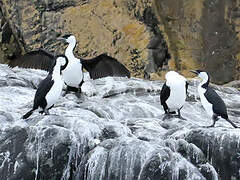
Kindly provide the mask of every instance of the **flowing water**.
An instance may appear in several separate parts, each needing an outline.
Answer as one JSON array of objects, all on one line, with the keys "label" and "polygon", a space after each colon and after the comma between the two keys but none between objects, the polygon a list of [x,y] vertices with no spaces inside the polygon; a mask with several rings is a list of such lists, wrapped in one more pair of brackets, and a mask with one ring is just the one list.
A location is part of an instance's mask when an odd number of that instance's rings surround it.
[{"label": "flowing water", "polygon": [[[10,69],[5,65],[0,65],[0,175],[1,179],[54,179],[99,180],[168,180],[200,180],[209,179],[214,180],[232,177],[239,178],[240,160],[240,130],[232,128],[230,124],[224,120],[219,120],[214,128],[203,128],[213,123],[200,104],[196,89],[197,80],[190,82],[187,101],[181,112],[186,121],[175,117],[167,118],[161,105],[159,96],[163,81],[151,81],[134,78],[115,78],[109,77],[91,81],[87,76],[82,87],[82,97],[78,98],[72,93],[68,94],[61,98],[50,111],[51,115],[45,116],[35,112],[28,120],[24,120],[20,117],[31,109],[36,88],[40,80],[46,76],[46,72],[38,70],[22,69]],[[224,100],[228,108],[230,119],[240,126],[240,96],[239,91],[233,88],[214,87]]]}]

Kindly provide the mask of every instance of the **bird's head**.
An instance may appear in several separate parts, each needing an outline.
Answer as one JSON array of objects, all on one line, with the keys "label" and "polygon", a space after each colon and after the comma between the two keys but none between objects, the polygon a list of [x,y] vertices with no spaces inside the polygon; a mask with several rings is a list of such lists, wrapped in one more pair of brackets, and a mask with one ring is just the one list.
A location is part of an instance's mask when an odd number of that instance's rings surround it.
[{"label": "bird's head", "polygon": [[207,72],[200,70],[191,70],[190,72],[194,73],[195,74],[204,81],[208,81],[209,80],[209,76]]},{"label": "bird's head", "polygon": [[68,44],[75,44],[76,43],[76,39],[74,35],[70,34],[67,34],[63,36],[57,39],[60,40],[61,40]]},{"label": "bird's head", "polygon": [[68,63],[68,58],[64,55],[60,55],[56,56],[56,64],[60,65],[61,69],[61,71],[65,69]]}]

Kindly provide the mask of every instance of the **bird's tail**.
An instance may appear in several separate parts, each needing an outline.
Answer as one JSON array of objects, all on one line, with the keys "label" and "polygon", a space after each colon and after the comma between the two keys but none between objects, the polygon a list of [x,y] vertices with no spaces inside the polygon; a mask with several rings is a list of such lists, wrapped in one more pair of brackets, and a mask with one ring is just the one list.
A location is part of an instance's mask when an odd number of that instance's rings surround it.
[{"label": "bird's tail", "polygon": [[32,113],[36,110],[34,109],[31,110],[24,115],[23,114],[22,119],[26,119],[32,115]]},{"label": "bird's tail", "polygon": [[235,128],[240,128],[230,120],[227,118],[226,120]]}]

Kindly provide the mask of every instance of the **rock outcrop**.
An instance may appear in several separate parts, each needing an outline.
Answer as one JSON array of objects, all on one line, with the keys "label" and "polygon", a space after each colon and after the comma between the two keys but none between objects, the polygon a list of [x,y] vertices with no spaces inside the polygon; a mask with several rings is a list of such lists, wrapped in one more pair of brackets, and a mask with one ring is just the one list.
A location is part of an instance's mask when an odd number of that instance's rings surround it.
[{"label": "rock outcrop", "polygon": [[[71,93],[61,98],[50,111],[51,115],[44,116],[35,112],[28,120],[24,120],[20,117],[31,108],[34,95],[38,82],[46,76],[46,72],[38,70],[10,69],[5,65],[0,65],[0,179],[9,179],[13,180],[26,179],[37,179],[104,180],[108,179],[115,180],[121,179],[126,180],[154,180],[161,179],[166,180],[170,179],[175,180],[215,180],[240,179],[240,166],[239,162],[240,146],[240,130],[232,128],[226,120],[219,120],[214,128],[207,128],[201,127],[213,123],[201,106],[195,87],[198,81],[190,81],[188,100],[182,110],[182,115],[186,120],[179,119],[174,117],[168,119],[164,118],[164,111],[160,104],[159,94],[163,81],[151,81],[134,78],[106,78],[95,80],[86,79],[82,87],[83,94],[80,99]],[[240,114],[239,110],[240,104],[240,92],[235,88],[212,85],[226,103],[228,110],[229,118],[240,127]]]},{"label": "rock outcrop", "polygon": [[177,1],[171,0],[165,0],[159,1],[155,0],[156,11],[160,20],[162,28],[161,28],[168,40],[169,50],[173,58],[171,60],[170,65],[174,68],[182,71],[187,74],[186,70],[193,68],[203,68],[209,72],[212,76],[212,81],[222,84],[239,78],[239,67],[240,63],[239,52],[240,43],[239,26],[240,21],[239,14],[240,2],[239,0],[233,1],[211,0],[191,0],[193,1],[181,0]]},{"label": "rock outcrop", "polygon": [[132,0],[131,2],[126,0],[95,0],[91,1],[85,0],[66,0],[30,1],[24,0],[20,2],[16,0],[0,0],[0,18],[1,22],[0,37],[0,55],[1,61],[6,61],[17,56],[21,53],[35,49],[43,48],[56,54],[63,52],[64,46],[55,40],[59,36],[68,33],[72,33],[77,36],[78,43],[77,48],[75,53],[80,57],[92,57],[103,53],[107,53],[126,65],[135,77],[158,79],[162,77],[167,70],[171,69],[180,71],[185,75],[190,76],[188,69],[206,69],[212,76],[212,81],[221,84],[236,80],[240,78],[240,53],[239,30],[240,18],[239,14],[240,0],[231,1],[215,0],[160,0]]},{"label": "rock outcrop", "polygon": [[[72,33],[77,37],[78,43],[76,53],[81,57],[90,57],[105,53],[114,57],[125,64],[131,71],[133,76],[142,77],[145,71],[145,74],[154,72],[165,63],[166,64],[170,56],[168,52],[167,45],[157,25],[158,21],[151,6],[152,2],[140,2],[136,0],[130,1],[101,0],[89,1],[77,1],[73,0],[63,1],[12,1],[4,0],[2,3],[2,10],[3,14],[10,26],[13,34],[24,51],[28,51],[39,48],[44,48],[56,54],[63,51],[63,46],[55,40],[60,35],[68,33]],[[154,42],[151,41],[153,38]]]}]

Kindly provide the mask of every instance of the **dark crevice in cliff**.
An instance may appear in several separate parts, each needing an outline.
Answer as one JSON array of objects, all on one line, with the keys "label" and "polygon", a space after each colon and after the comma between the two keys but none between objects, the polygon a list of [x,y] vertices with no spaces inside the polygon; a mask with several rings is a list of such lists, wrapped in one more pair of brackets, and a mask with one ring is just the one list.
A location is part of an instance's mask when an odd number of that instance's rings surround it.
[{"label": "dark crevice in cliff", "polygon": [[159,70],[158,69],[163,67],[163,65],[168,63],[168,61],[171,57],[170,53],[169,55],[168,47],[163,35],[158,26],[159,24],[156,14],[154,11],[153,7],[147,6],[145,7],[141,15],[140,11],[136,8],[137,3],[133,1],[134,2],[128,3],[129,10],[134,9],[134,14],[137,20],[145,24],[147,28],[147,29],[150,33],[151,37],[149,43],[147,47],[148,51],[148,64],[143,66],[145,66],[144,71],[144,78],[150,78],[150,73],[155,73]]},{"label": "dark crevice in cliff", "polygon": [[146,8],[143,14],[143,22],[148,26],[150,31],[152,34],[152,36],[149,43],[147,47],[149,52],[149,63],[146,67],[146,72],[150,72],[149,73],[153,72],[157,72],[158,69],[163,67],[163,65],[168,64],[168,60],[172,57],[171,56],[168,50],[168,47],[163,35],[158,26],[159,22],[152,8]]},{"label": "dark crevice in cliff", "polygon": [[21,54],[21,48],[19,48],[20,46],[17,40],[16,41],[16,37],[13,33],[10,25],[6,18],[5,19],[3,11],[4,12],[2,8],[2,2],[0,2],[0,37],[0,57],[4,58],[0,60],[1,63],[7,62],[7,61],[16,57]]},{"label": "dark crevice in cliff", "polygon": [[36,7],[39,12],[50,11],[54,11],[56,12],[72,6],[74,7],[76,5],[75,1],[69,1],[63,2],[65,1],[60,2],[55,0],[50,0],[48,1],[37,1],[34,3]]},{"label": "dark crevice in cliff", "polygon": [[[180,12],[180,9],[182,9],[182,3],[181,1],[175,2],[174,6],[173,10],[174,8],[173,16],[170,16],[165,12],[167,7],[166,2],[162,1],[156,1],[154,2],[157,13],[157,14],[161,20],[161,22],[163,25],[166,33],[169,39],[169,49],[171,49],[172,55],[173,58],[176,66],[176,70],[181,70],[182,68],[180,64],[181,58],[180,60],[179,49],[177,45],[179,42],[177,34],[177,30],[172,27],[173,22],[176,20],[178,20],[179,17],[182,12]],[[169,4],[171,4],[170,2]]]}]

